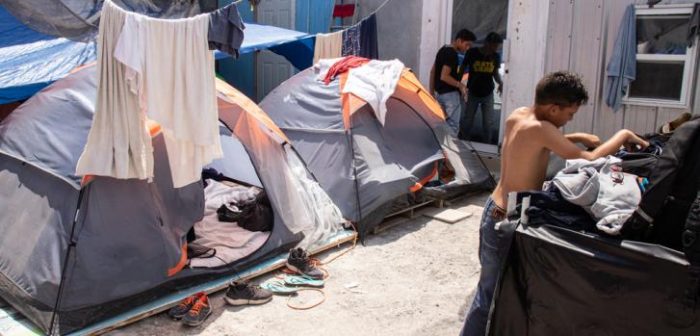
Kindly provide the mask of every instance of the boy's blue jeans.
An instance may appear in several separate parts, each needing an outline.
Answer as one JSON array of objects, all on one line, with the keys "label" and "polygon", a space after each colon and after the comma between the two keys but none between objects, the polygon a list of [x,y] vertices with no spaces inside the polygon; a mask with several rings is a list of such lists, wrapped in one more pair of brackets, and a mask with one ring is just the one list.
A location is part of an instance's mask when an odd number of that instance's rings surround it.
[{"label": "boy's blue jeans", "polygon": [[496,223],[504,219],[505,213],[495,204],[493,200],[489,197],[485,205],[480,226],[480,231],[479,258],[481,266],[481,272],[478,287],[461,333],[462,336],[481,336],[485,335],[488,317],[503,260],[505,259],[509,244],[510,239],[500,236],[494,227]]},{"label": "boy's blue jeans", "polygon": [[463,100],[459,91],[453,91],[446,93],[437,95],[437,100],[439,104],[442,108],[446,115],[446,122],[454,136],[458,134],[460,127],[460,123],[461,115],[463,107]]}]

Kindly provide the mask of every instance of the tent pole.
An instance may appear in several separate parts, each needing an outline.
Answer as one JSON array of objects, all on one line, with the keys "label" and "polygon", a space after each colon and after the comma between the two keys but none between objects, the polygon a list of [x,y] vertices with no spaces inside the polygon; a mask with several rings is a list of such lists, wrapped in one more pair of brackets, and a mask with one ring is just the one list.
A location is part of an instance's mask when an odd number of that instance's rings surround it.
[{"label": "tent pole", "polygon": [[362,212],[361,208],[359,188],[357,175],[357,171],[355,163],[355,154],[353,137],[351,128],[347,128],[349,129],[345,132],[348,136],[348,140],[350,144],[352,159],[351,161],[353,170],[354,185],[355,189],[356,202],[358,217],[358,221],[357,229],[360,236],[360,240],[364,246],[365,232],[360,232],[361,230],[359,223],[362,219]]},{"label": "tent pole", "polygon": [[84,194],[86,187],[81,187],[78,199],[77,206],[72,224],[70,237],[68,243],[68,247],[66,252],[62,269],[56,301],[54,305],[50,324],[49,326],[48,335],[53,336],[57,322],[56,317],[64,289],[65,282],[67,277],[66,273],[69,260],[76,243],[74,239],[75,235],[75,231],[77,224]]}]

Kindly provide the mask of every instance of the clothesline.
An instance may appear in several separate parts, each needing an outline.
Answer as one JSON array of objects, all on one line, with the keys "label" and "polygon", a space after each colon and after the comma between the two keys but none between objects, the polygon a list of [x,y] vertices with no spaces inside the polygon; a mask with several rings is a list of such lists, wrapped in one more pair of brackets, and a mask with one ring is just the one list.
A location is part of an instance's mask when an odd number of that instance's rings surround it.
[{"label": "clothesline", "polygon": [[[383,7],[391,1],[392,0],[385,0],[382,4],[370,13],[353,25],[338,31],[343,31],[357,26],[364,21],[373,15],[377,14]],[[239,0],[241,1],[243,0]]]}]

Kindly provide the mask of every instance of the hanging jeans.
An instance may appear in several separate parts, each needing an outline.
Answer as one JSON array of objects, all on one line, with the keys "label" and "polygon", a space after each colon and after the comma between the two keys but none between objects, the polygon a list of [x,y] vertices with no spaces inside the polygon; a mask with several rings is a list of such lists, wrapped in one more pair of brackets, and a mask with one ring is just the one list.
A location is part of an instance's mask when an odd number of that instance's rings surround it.
[{"label": "hanging jeans", "polygon": [[460,132],[461,138],[466,139],[470,139],[474,121],[478,108],[481,107],[482,117],[482,128],[481,132],[483,136],[482,141],[485,143],[495,143],[496,139],[492,139],[493,129],[498,130],[497,124],[498,117],[495,113],[494,108],[494,98],[493,94],[483,97],[478,97],[469,93],[467,101],[460,122],[461,127]]},{"label": "hanging jeans", "polygon": [[463,107],[462,104],[463,101],[459,91],[453,91],[437,95],[437,99],[439,104],[445,113],[446,117],[446,121],[452,132],[455,137],[458,133],[460,128],[460,115]]}]

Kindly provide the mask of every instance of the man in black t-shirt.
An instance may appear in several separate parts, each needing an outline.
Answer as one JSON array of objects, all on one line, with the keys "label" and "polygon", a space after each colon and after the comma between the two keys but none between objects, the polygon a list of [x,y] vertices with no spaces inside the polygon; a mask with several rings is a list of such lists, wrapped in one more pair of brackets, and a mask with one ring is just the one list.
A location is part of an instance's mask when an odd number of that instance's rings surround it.
[{"label": "man in black t-shirt", "polygon": [[436,97],[446,116],[448,124],[456,136],[459,131],[460,116],[462,108],[463,97],[466,93],[466,87],[461,81],[463,74],[463,69],[459,62],[458,53],[463,53],[467,51],[476,37],[472,32],[466,29],[462,29],[457,34],[455,38],[451,44],[443,46],[437,53],[434,64],[431,70],[430,79],[430,92]]},{"label": "man in black t-shirt", "polygon": [[494,108],[494,97],[493,92],[495,87],[494,80],[498,85],[498,92],[501,93],[502,89],[502,81],[498,71],[501,62],[501,58],[497,52],[503,41],[502,37],[493,31],[487,35],[484,45],[479,48],[472,48],[466,54],[462,64],[464,71],[468,72],[467,91],[467,102],[464,110],[462,114],[460,134],[460,138],[465,139],[470,139],[470,134],[475,116],[480,105],[482,113],[482,131],[484,135],[484,143],[495,143],[498,139],[492,139],[491,135],[493,130],[498,130],[498,122],[499,116],[495,115]]}]

